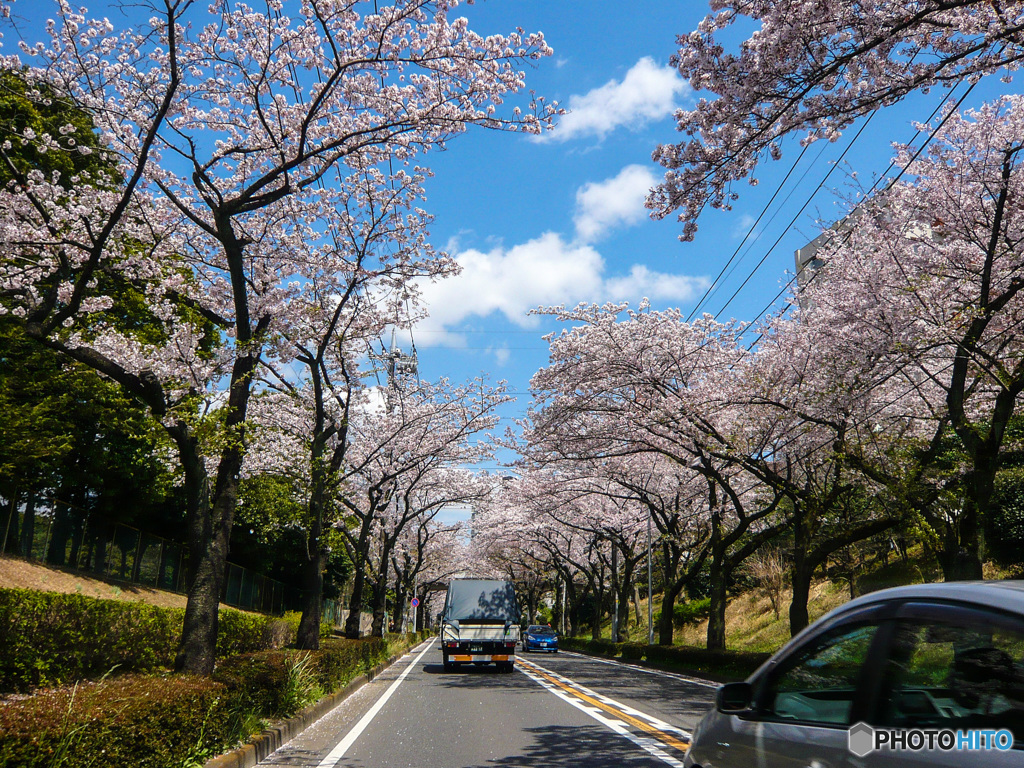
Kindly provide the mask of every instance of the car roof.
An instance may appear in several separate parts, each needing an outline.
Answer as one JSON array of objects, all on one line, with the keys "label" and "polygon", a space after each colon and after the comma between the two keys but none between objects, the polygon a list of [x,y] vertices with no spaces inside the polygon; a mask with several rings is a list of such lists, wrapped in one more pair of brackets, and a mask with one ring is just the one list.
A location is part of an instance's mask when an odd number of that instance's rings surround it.
[{"label": "car roof", "polygon": [[1024,580],[991,580],[989,581],[970,581],[917,584],[884,589],[861,596],[831,611],[827,616],[839,615],[849,610],[876,603],[894,600],[906,600],[923,599],[961,602],[1018,613],[1024,615]]}]

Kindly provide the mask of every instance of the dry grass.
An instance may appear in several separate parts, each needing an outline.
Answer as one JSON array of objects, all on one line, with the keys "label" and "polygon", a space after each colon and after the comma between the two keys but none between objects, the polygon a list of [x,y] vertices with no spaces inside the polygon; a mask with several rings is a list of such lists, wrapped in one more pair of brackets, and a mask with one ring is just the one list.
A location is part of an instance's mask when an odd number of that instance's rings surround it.
[{"label": "dry grass", "polygon": [[[788,609],[792,591],[784,590],[779,619],[776,618],[768,598],[755,592],[746,593],[729,601],[726,611],[726,642],[729,650],[760,651],[775,651],[790,639]],[[811,622],[849,600],[849,592],[845,585],[820,580],[812,585],[808,607]],[[706,643],[708,621],[675,630],[675,644],[702,646]]]},{"label": "dry grass", "polygon": [[[64,593],[76,593],[91,597],[143,603],[168,608],[184,608],[187,601],[186,595],[131,584],[101,580],[78,571],[54,568],[37,563],[5,556],[0,558],[0,587],[15,588]],[[230,607],[221,603],[222,608]]]},{"label": "dry grass", "polygon": [[[727,648],[734,650],[774,652],[789,640],[788,608],[792,593],[788,589],[783,592],[780,615],[777,620],[768,598],[755,592],[746,593],[729,601],[726,611],[726,630]],[[850,600],[847,584],[819,581],[812,585],[809,603],[809,614],[812,622],[829,611]],[[704,647],[706,643],[708,622],[706,621],[676,629],[674,635],[674,644],[681,645]],[[638,626],[631,624],[627,633],[629,641],[645,643],[647,638],[646,620]],[[641,599],[641,616],[646,619],[647,601]],[[655,610],[660,609],[660,595],[655,594]],[[606,637],[610,637],[610,631],[606,626],[602,634]],[[630,617],[634,617],[631,604]]]}]

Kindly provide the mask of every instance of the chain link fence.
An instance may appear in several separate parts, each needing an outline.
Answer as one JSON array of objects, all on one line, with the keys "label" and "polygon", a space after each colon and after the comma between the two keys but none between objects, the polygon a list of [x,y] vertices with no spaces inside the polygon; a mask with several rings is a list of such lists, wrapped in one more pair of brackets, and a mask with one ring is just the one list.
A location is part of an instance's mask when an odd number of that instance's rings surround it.
[{"label": "chain link fence", "polygon": [[[185,594],[188,554],[185,545],[118,523],[114,523],[60,501],[51,501],[48,506],[8,506],[6,515],[0,514],[6,526],[0,533],[0,551],[51,565],[81,570],[97,576]],[[240,566],[228,563],[221,601],[229,606],[275,614],[298,608],[301,595],[299,590]]]}]

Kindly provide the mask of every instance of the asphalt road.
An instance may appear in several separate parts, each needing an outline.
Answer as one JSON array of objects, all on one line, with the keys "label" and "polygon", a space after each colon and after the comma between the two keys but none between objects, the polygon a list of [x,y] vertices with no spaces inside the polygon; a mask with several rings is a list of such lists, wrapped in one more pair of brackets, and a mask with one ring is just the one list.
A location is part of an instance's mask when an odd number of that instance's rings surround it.
[{"label": "asphalt road", "polygon": [[682,676],[567,653],[518,655],[514,673],[500,674],[491,666],[468,666],[450,673],[444,671],[436,638],[414,650],[260,765],[300,768],[476,768],[573,767],[607,768],[680,766],[691,728],[712,702],[715,685]]}]

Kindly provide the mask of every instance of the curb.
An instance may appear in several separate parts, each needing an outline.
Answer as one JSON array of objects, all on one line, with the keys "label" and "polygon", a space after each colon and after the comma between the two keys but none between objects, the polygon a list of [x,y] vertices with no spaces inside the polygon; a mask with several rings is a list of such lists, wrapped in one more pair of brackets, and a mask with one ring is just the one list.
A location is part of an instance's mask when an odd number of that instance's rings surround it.
[{"label": "curb", "polygon": [[358,689],[387,669],[419,643],[402,654],[391,657],[383,663],[350,681],[342,690],[329,695],[310,705],[291,718],[265,730],[260,734],[252,738],[250,742],[232,751],[213,758],[203,764],[203,768],[252,768],[337,706]]}]

